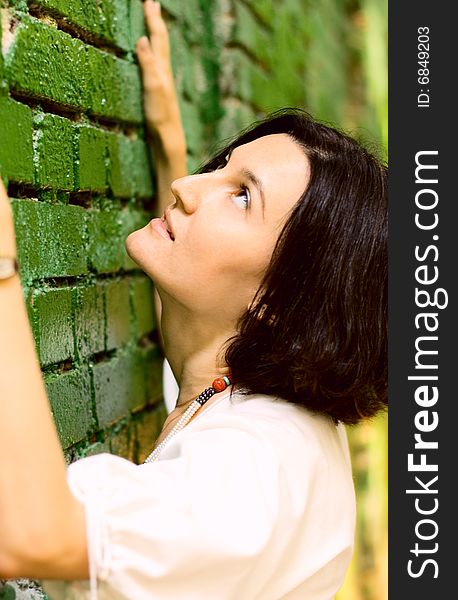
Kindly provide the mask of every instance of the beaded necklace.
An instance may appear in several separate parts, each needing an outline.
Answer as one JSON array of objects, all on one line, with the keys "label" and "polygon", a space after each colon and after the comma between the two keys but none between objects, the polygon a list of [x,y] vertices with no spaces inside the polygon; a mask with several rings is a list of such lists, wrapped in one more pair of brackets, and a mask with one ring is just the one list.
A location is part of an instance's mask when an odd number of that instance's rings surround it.
[{"label": "beaded necklace", "polygon": [[190,420],[199,409],[216,393],[224,391],[228,386],[232,384],[230,377],[224,376],[224,377],[215,379],[211,386],[202,391],[198,397],[194,399],[180,418],[179,420],[163,441],[153,450],[145,460],[144,464],[151,462],[157,459],[160,453],[167,444]]}]

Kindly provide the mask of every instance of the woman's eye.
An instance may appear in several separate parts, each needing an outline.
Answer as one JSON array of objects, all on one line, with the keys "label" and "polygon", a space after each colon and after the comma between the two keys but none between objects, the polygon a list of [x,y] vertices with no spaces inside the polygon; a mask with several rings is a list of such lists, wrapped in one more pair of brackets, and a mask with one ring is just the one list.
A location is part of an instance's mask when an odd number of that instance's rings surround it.
[{"label": "woman's eye", "polygon": [[248,188],[247,188],[243,186],[240,191],[236,194],[233,195],[234,201],[235,204],[239,207],[243,209],[245,209],[249,208],[250,202],[250,194]]}]

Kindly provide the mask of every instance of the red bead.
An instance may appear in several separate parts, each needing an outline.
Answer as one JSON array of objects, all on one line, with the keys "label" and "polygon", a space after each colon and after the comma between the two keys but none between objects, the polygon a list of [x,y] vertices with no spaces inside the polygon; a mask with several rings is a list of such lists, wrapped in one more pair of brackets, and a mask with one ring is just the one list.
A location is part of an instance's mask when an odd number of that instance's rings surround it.
[{"label": "red bead", "polygon": [[217,392],[219,392],[224,391],[227,387],[227,385],[223,378],[218,378],[213,381],[212,386],[215,390]]}]

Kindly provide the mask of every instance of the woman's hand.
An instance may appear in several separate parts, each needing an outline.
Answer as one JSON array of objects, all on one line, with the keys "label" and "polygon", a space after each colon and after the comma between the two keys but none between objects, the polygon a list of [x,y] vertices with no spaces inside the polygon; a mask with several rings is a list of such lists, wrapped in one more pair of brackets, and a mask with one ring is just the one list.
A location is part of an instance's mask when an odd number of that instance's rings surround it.
[{"label": "woman's hand", "polygon": [[169,38],[167,28],[161,14],[160,3],[152,0],[145,0],[144,5],[145,18],[149,36],[143,36],[137,41],[136,49],[142,75],[145,113],[147,130],[153,141],[159,144],[166,155],[170,155],[177,151],[182,151],[186,149],[185,138],[181,120],[178,100],[171,63]]},{"label": "woman's hand", "polygon": [[15,230],[11,206],[6,189],[0,176],[0,256],[16,257],[16,251]]}]

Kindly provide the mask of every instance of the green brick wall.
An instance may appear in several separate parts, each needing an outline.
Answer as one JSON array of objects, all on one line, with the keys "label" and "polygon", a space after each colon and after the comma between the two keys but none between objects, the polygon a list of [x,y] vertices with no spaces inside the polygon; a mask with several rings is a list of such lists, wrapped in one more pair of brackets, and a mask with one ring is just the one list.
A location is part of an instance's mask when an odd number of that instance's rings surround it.
[{"label": "green brick wall", "polygon": [[[136,40],[145,33],[142,0],[0,0],[2,51],[0,55],[0,173],[8,187],[14,213],[22,281],[35,341],[59,435],[68,461],[105,450],[139,461],[148,454],[166,415],[161,396],[161,357],[155,332],[152,283],[127,255],[123,244],[128,234],[151,220],[155,194],[153,158],[145,141],[140,73],[134,50]],[[191,173],[207,156],[216,142],[228,137],[267,112],[283,106],[300,106],[331,120],[342,121],[348,84],[344,74],[352,46],[343,16],[351,2],[343,0],[324,0],[322,5],[311,0],[162,0],[162,10],[170,32],[173,65],[188,144],[188,167]],[[42,598],[41,593],[32,581],[0,583],[0,598]],[[349,49],[345,57],[341,45],[347,40]]]}]

